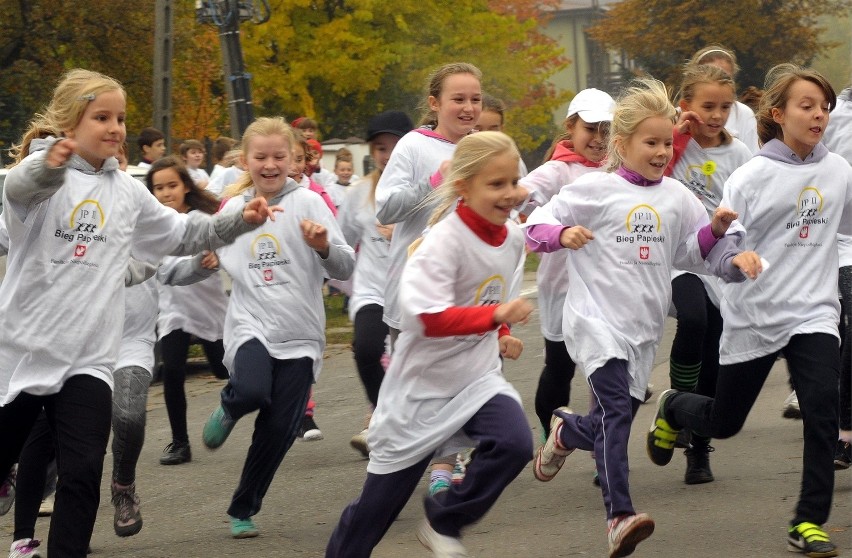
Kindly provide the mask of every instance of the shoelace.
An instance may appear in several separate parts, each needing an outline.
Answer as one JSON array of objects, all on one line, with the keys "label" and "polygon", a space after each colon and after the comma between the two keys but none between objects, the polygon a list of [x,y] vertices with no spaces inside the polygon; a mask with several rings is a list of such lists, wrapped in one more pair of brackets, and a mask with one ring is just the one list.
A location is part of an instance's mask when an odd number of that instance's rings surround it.
[{"label": "shoelace", "polygon": [[134,494],[129,491],[119,491],[121,492],[116,492],[112,499],[115,506],[118,507],[119,515],[120,519],[123,521],[133,517],[134,513],[134,508],[136,501]]}]

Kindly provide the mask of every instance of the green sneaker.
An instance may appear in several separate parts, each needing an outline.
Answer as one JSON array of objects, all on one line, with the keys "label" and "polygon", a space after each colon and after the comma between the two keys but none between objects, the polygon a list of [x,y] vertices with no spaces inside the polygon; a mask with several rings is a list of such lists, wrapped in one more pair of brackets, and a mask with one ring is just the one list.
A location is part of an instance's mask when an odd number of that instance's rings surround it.
[{"label": "green sneaker", "polygon": [[670,462],[672,458],[677,437],[679,431],[672,428],[665,418],[664,410],[666,401],[670,395],[678,392],[672,389],[668,389],[660,393],[657,402],[657,409],[651,426],[647,436],[646,447],[648,455],[653,463],[662,466],[666,465]]},{"label": "green sneaker", "polygon": [[788,550],[792,552],[797,552],[805,555],[811,558],[821,558],[838,556],[838,551],[836,547],[830,540],[828,534],[817,525],[809,522],[803,522],[789,528],[788,537]]},{"label": "green sneaker", "polygon": [[227,439],[235,425],[235,421],[228,417],[221,404],[213,411],[205,424],[203,431],[203,442],[208,449],[215,449],[221,446]]},{"label": "green sneaker", "polygon": [[230,517],[231,529],[232,538],[239,539],[258,537],[259,532],[251,518],[245,519],[239,519],[234,517]]}]

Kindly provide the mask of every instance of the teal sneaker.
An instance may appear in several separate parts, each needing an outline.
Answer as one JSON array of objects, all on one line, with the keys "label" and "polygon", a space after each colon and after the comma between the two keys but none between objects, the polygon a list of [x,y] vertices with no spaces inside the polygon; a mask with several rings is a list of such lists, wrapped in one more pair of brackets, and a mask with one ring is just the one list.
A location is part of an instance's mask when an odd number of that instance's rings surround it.
[{"label": "teal sneaker", "polygon": [[830,540],[828,534],[817,525],[809,522],[803,522],[790,527],[788,533],[788,550],[791,552],[797,552],[812,558],[821,558],[838,556],[838,551],[836,547]]},{"label": "teal sneaker", "polygon": [[252,519],[251,518],[245,519],[239,519],[234,517],[230,517],[231,529],[232,538],[239,539],[251,538],[259,536],[259,532]]},{"label": "teal sneaker", "polygon": [[203,429],[203,442],[208,449],[215,449],[221,446],[227,439],[235,425],[235,421],[228,417],[223,407],[220,405],[213,412],[208,419]]},{"label": "teal sneaker", "polygon": [[646,447],[648,455],[652,462],[661,466],[667,465],[671,461],[679,431],[671,427],[664,417],[665,404],[669,396],[678,392],[675,390],[669,389],[660,393],[657,402],[657,409],[651,426],[647,436]]}]

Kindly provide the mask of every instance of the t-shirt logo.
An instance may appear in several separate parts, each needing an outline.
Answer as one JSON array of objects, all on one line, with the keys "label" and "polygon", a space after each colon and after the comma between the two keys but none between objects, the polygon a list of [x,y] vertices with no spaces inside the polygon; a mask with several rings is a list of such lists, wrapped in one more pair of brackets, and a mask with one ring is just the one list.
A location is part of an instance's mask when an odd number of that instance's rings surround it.
[{"label": "t-shirt logo", "polygon": [[626,224],[628,234],[652,234],[661,232],[661,220],[659,214],[652,206],[645,204],[641,204],[631,209],[627,217]]},{"label": "t-shirt logo", "polygon": [[273,235],[269,233],[262,233],[255,238],[251,245],[251,259],[248,264],[249,270],[259,270],[263,280],[268,283],[274,280],[273,268],[276,266],[286,265],[290,263],[289,259],[281,258],[281,246],[277,238]]},{"label": "t-shirt logo", "polygon": [[75,247],[74,256],[75,257],[83,257],[85,254],[88,246],[79,244]]},{"label": "t-shirt logo", "polygon": [[488,278],[479,285],[476,292],[474,304],[484,306],[501,304],[503,301],[505,290],[505,281],[501,275],[495,275]]},{"label": "t-shirt logo", "polygon": [[68,223],[69,229],[59,228],[55,230],[54,237],[61,239],[69,243],[75,243],[74,257],[79,258],[84,256],[90,243],[95,242],[101,242],[106,243],[107,237],[102,230],[104,226],[105,218],[104,213],[98,201],[91,199],[86,199],[75,206],[71,212]]},{"label": "t-shirt logo", "polygon": [[263,275],[264,281],[269,282],[273,280],[273,273],[272,269],[264,269],[263,271]]},{"label": "t-shirt logo", "polygon": [[810,235],[810,228],[813,226],[819,226],[827,223],[827,219],[821,216],[824,203],[824,199],[821,193],[816,187],[808,186],[803,189],[798,195],[796,203],[796,210],[793,219],[786,224],[786,230],[796,230],[799,239],[807,239]]},{"label": "t-shirt logo", "polygon": [[650,255],[650,247],[648,246],[640,246],[639,249],[639,257],[641,260],[645,260],[649,259]]}]

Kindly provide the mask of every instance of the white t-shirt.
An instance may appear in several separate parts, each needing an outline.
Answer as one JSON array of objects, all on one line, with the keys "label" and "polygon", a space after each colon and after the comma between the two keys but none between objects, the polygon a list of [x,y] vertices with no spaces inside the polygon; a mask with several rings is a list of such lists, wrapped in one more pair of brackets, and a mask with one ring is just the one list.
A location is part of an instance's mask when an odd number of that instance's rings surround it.
[{"label": "white t-shirt", "polygon": [[759,149],[756,118],[752,109],[743,103],[736,101],[732,106],[725,128],[732,136],[740,140],[752,153],[756,153]]},{"label": "white t-shirt", "polygon": [[[538,305],[542,335],[549,341],[563,342],[562,326],[564,301],[568,288],[568,276],[566,268],[568,259],[568,250],[540,254],[540,261],[536,276],[538,291]],[[562,187],[571,183],[583,174],[601,170],[598,168],[585,166],[579,163],[568,163],[560,161],[548,161],[531,172],[521,180],[521,184],[530,191],[530,199],[522,211],[526,213],[545,204],[560,191]]]},{"label": "white t-shirt", "polygon": [[187,167],[187,170],[190,176],[196,184],[203,182],[209,182],[210,178],[208,174],[205,169],[199,168],[191,168]]},{"label": "white t-shirt", "polygon": [[348,188],[347,194],[338,214],[338,218],[342,232],[350,246],[358,248],[355,270],[352,277],[352,291],[349,304],[349,316],[353,321],[358,311],[367,304],[375,304],[384,306],[385,289],[389,265],[390,242],[381,235],[377,228],[378,222],[376,218],[374,202],[370,198],[372,187],[372,179],[367,177]]},{"label": "white t-shirt", "polygon": [[[753,154],[740,140],[733,138],[730,143],[714,147],[703,148],[693,139],[689,140],[686,148],[672,170],[672,176],[686,186],[706,208],[711,219],[722,198],[724,183],[732,172],[752,158]],[[698,275],[702,282],[711,301],[718,307],[721,299],[721,280],[714,276]],[[676,269],[672,274],[672,280],[685,273]]]},{"label": "white t-shirt", "polygon": [[[852,92],[848,87],[838,97],[836,106],[830,114],[829,122],[824,134],[823,141],[829,150],[842,156],[848,162],[852,165],[852,102],[847,98]],[[843,267],[852,265],[852,237],[844,235],[838,235],[839,265]]]},{"label": "white t-shirt", "polygon": [[155,366],[154,347],[157,335],[156,328],[158,309],[158,294],[156,277],[152,277],[141,283],[126,287],[125,298],[125,316],[120,349],[116,365],[116,369],[132,366],[140,366],[151,374]]},{"label": "white t-shirt", "polygon": [[[0,405],[5,405],[23,391],[37,396],[57,393],[70,376],[84,374],[100,378],[112,388],[112,374],[119,350],[124,320],[125,275],[131,254],[142,261],[156,262],[179,247],[187,230],[188,218],[160,204],[142,183],[117,168],[117,160],[109,158],[99,172],[75,154],[61,169],[46,169],[44,161],[51,140],[33,142],[30,155],[9,171],[5,183],[3,216],[10,238],[7,273],[0,290]],[[9,192],[15,187],[37,192],[45,181],[63,185],[44,201],[24,206],[10,199]]]},{"label": "white t-shirt", "polygon": [[522,279],[524,255],[522,232],[512,223],[508,223],[508,237],[501,246],[493,247],[479,239],[454,212],[433,227],[406,264],[401,283],[402,329],[380,390],[377,407],[372,416],[368,436],[371,451],[368,472],[376,474],[386,474],[404,469],[429,456],[455,435],[481,407],[495,395],[504,394],[520,402],[520,396],[503,376],[496,328],[486,334],[445,337],[426,337],[419,314],[440,312],[452,306],[473,306],[504,303],[517,297]]},{"label": "white t-shirt", "polygon": [[671,295],[671,271],[673,267],[706,273],[697,238],[697,230],[709,223],[706,211],[694,195],[676,180],[666,177],[659,185],[645,187],[635,185],[613,173],[594,172],[584,175],[565,188],[546,205],[532,213],[526,224],[548,223],[568,226],[581,225],[590,230],[596,238],[579,250],[568,250],[568,289],[564,309],[563,334],[570,354],[588,377],[611,359],[626,360],[631,379],[630,393],[635,398],[643,400],[653,364],[654,356],[660,341]]},{"label": "white t-shirt", "polygon": [[391,328],[400,329],[401,313],[398,298],[400,280],[410,244],[420,237],[434,208],[434,204],[425,206],[420,203],[432,190],[429,179],[439,168],[443,161],[451,159],[456,147],[454,143],[426,135],[414,130],[402,137],[395,147],[388,163],[378,183],[376,192],[377,219],[384,224],[395,224],[390,251],[390,262],[385,295],[384,320]]},{"label": "white t-shirt", "polygon": [[245,171],[236,166],[232,166],[227,168],[222,172],[211,178],[207,185],[206,189],[218,197],[222,197],[224,190],[229,186],[237,182],[239,178],[243,175]]},{"label": "white t-shirt", "polygon": [[838,267],[837,233],[852,234],[852,169],[842,157],[829,152],[820,162],[797,165],[757,156],[735,171],[725,184],[722,205],[737,211],[746,233],[741,246],[744,250],[754,250],[772,265],[755,280],[741,285],[723,285],[722,313],[724,324],[720,350],[720,364],[742,363],[770,354],[786,346],[793,335],[808,333],[825,333],[838,336],[839,304],[837,293]]},{"label": "white t-shirt", "polygon": [[[223,338],[223,327],[228,304],[228,300],[221,277],[217,272],[194,284],[175,286],[158,283],[159,293],[159,317],[157,321],[157,329],[159,340],[175,330],[182,330],[204,340],[215,341]],[[192,257],[170,257],[163,258],[161,269],[166,268]]]},{"label": "white t-shirt", "polygon": [[[238,348],[253,338],[258,339],[274,359],[312,358],[315,378],[319,375],[325,343],[325,313],[322,296],[324,270],[331,278],[348,279],[354,267],[354,251],[346,243],[334,217],[321,197],[288,179],[281,194],[270,200],[269,205],[280,205],[284,210],[257,229],[241,236],[232,244],[217,250],[221,266],[231,276],[233,283],[224,329],[224,364],[233,373],[234,357]],[[318,222],[328,229],[329,255],[324,260],[304,242],[300,225],[303,218]],[[243,195],[234,197],[227,202],[221,212],[241,211],[245,204],[255,196],[252,189]]]}]

